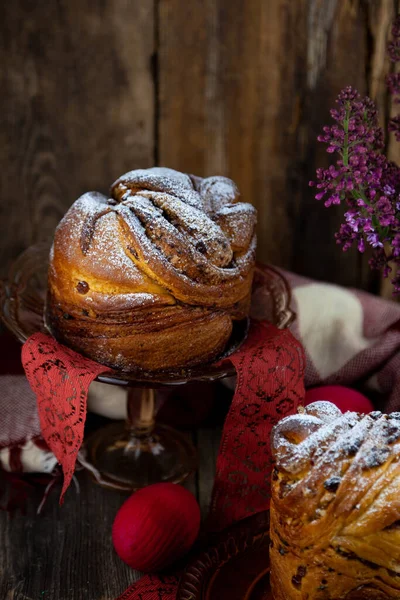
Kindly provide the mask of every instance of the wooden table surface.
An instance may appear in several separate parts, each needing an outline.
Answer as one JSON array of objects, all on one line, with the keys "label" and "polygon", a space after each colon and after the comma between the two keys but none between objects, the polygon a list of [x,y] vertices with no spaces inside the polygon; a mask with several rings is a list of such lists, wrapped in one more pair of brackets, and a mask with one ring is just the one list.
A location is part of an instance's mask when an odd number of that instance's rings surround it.
[{"label": "wooden table surface", "polygon": [[[13,516],[0,509],[0,600],[114,600],[132,583],[140,577],[140,573],[133,571],[121,561],[114,551],[111,538],[112,524],[116,513],[128,494],[107,490],[95,484],[87,473],[81,471],[76,474],[80,489],[80,494],[72,484],[66,495],[64,504],[61,508],[58,503],[61,485],[57,484],[50,494],[40,515],[36,515],[36,510],[43,496],[43,488],[35,490],[26,507],[26,515],[17,513]],[[198,470],[184,485],[198,498],[203,518],[207,515],[215,472],[215,467],[222,427],[232,396],[230,391],[220,383],[210,384],[201,383],[181,387],[166,402],[165,407],[169,411],[160,411],[159,418],[171,425],[192,423],[192,429],[186,430],[198,450]],[[0,373],[23,374],[20,362],[20,346],[11,334],[0,329]],[[87,431],[105,425],[110,420],[89,413],[86,425]],[[1,495],[4,474],[0,473],[0,508],[6,500]]]},{"label": "wooden table surface", "polygon": [[[0,600],[113,600],[141,575],[121,562],[114,551],[111,539],[111,530],[114,516],[128,494],[106,490],[93,483],[86,472],[81,472],[76,475],[81,489],[78,495],[73,485],[68,492],[63,507],[58,506],[59,487],[53,489],[41,514],[37,516],[35,511],[40,499],[39,493],[29,501],[26,516],[18,514],[12,517],[6,512],[0,512]],[[197,496],[204,518],[207,513],[213,482],[221,429],[217,424],[194,431],[193,438],[199,452],[199,469],[184,485]]]}]

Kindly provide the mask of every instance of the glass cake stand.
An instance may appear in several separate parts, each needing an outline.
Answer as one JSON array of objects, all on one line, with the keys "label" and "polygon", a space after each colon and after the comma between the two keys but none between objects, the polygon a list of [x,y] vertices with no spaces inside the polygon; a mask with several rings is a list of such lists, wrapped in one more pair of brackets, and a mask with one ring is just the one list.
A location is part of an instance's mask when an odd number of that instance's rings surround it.
[{"label": "glass cake stand", "polygon": [[[114,371],[99,375],[97,381],[109,384],[127,387],[127,422],[115,422],[94,432],[85,442],[83,464],[101,485],[115,489],[134,490],[160,481],[181,482],[196,468],[196,451],[185,435],[155,420],[158,405],[156,390],[198,381],[212,381],[236,375],[228,356],[238,349],[245,339],[248,331],[248,320],[235,322],[231,337],[223,354],[212,364],[205,364],[193,368],[148,372],[140,370],[130,372]],[[22,344],[33,334],[40,331],[48,334],[43,318],[47,284],[47,275],[49,247],[46,243],[29,247],[11,266],[8,279],[2,283],[0,300],[2,321]],[[268,266],[257,266],[253,284],[251,318],[258,320],[266,320],[281,328],[287,327],[296,317],[290,308],[290,288],[284,277],[276,270]]]}]

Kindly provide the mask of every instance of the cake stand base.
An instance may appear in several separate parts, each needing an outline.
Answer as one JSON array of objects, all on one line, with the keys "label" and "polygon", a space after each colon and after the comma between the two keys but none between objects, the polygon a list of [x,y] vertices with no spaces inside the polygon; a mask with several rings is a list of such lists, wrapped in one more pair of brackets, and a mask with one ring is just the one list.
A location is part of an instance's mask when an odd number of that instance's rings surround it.
[{"label": "cake stand base", "polygon": [[186,479],[196,468],[196,453],[194,447],[184,434],[162,424],[155,424],[150,433],[142,436],[137,434],[133,435],[124,422],[116,422],[95,432],[86,442],[87,461],[101,474],[101,480],[97,479],[98,483],[109,488],[133,491],[155,483],[165,482],[178,483]]},{"label": "cake stand base", "polygon": [[85,442],[86,465],[92,473],[98,483],[109,488],[131,491],[139,489],[154,483],[166,482],[179,483],[195,470],[197,465],[196,450],[186,435],[170,427],[156,422],[155,418],[159,404],[156,397],[156,389],[144,388],[138,393],[135,389],[129,388],[127,400],[127,421],[113,423],[94,432]]}]

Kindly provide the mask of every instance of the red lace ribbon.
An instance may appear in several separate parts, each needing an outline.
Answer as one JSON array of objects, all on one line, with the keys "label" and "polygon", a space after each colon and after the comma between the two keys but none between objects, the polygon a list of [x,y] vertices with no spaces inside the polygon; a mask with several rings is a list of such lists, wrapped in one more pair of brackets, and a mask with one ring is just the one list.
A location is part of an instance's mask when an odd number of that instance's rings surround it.
[{"label": "red lace ribbon", "polygon": [[[236,391],[224,426],[219,453],[208,526],[213,530],[220,530],[238,520],[267,508],[269,504],[270,480],[272,465],[269,442],[272,427],[281,417],[295,412],[304,397],[304,353],[301,345],[288,330],[278,330],[274,325],[253,321],[246,342],[229,359],[235,367],[237,375]],[[64,474],[63,496],[71,481],[79,449],[82,443],[89,385],[98,374],[108,369],[59,344],[49,336],[39,333],[32,336],[23,347],[22,360],[29,383],[36,394],[43,437],[61,464]],[[117,600],[175,600],[180,573],[166,576],[149,575],[134,584]]]},{"label": "red lace ribbon", "polygon": [[[304,397],[304,376],[305,360],[302,346],[287,329],[282,331],[267,323],[253,323],[246,342],[230,359],[237,371],[237,383],[234,397],[224,427],[219,452],[208,526],[213,530],[220,530],[238,520],[268,508],[269,504],[272,461],[270,450],[270,435],[273,425],[284,416],[296,412]],[[175,600],[179,582],[179,572],[165,577],[149,575],[142,578],[127,589],[117,600]]]},{"label": "red lace ribbon", "polygon": [[84,429],[87,411],[87,397],[90,384],[100,373],[109,371],[110,369],[82,356],[74,351],[58,343],[51,337],[42,333],[36,333],[29,338],[22,348],[22,361],[28,381],[36,396],[42,436],[62,467],[64,479],[60,500],[62,504],[64,495],[70,484],[74,473],[78,453],[83,441]]},{"label": "red lace ribbon", "polygon": [[268,508],[270,496],[270,478],[273,466],[270,448],[270,433],[273,426],[286,415],[295,413],[298,406],[304,398],[304,375],[305,361],[302,347],[287,329],[282,331],[267,323],[253,323],[246,342],[230,359],[234,366],[237,374],[237,380],[234,398],[224,425],[217,461],[216,472],[208,525],[212,531],[220,530],[239,520]]}]

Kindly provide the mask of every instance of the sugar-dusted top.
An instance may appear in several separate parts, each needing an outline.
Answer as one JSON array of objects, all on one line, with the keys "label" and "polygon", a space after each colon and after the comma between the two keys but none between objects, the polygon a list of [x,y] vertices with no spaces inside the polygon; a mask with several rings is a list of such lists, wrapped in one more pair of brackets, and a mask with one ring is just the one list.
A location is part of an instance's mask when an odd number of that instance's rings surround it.
[{"label": "sugar-dusted top", "polygon": [[323,457],[323,462],[329,461],[334,462],[353,456],[361,466],[366,468],[381,465],[394,451],[398,452],[398,448],[394,450],[393,444],[400,441],[400,413],[384,414],[378,411],[366,414],[351,412],[342,413],[334,404],[324,401],[319,401],[311,404],[304,408],[300,414],[289,416],[280,421],[275,427],[272,434],[272,452],[275,459],[277,468],[292,475],[296,475],[313,465]]},{"label": "sugar-dusted top", "polygon": [[55,236],[53,261],[55,274],[67,268],[73,269],[75,279],[83,279],[90,284],[92,289],[114,294],[118,291],[125,294],[149,292],[168,303],[179,301],[198,306],[228,307],[244,300],[249,293],[255,257],[256,233],[256,211],[250,204],[240,201],[239,193],[233,181],[224,177],[202,178],[178,172],[171,169],[157,167],[131,171],[117,179],[111,187],[110,197],[94,192],[87,193],[77,200],[60,223]]}]

